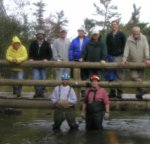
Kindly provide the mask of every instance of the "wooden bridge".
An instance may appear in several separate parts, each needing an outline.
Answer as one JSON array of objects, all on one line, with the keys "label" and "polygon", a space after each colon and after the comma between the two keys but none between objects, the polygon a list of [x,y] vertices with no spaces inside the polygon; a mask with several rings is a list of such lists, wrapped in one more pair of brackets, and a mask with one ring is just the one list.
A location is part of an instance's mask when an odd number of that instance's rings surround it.
[{"label": "wooden bridge", "polygon": [[[132,69],[138,68],[145,69],[149,69],[150,67],[150,66],[147,65],[143,63],[128,63],[127,65],[123,65],[119,63],[107,63],[103,64],[99,63],[81,62],[62,62],[50,61],[46,62],[40,61],[28,61],[21,64],[18,64],[17,66],[27,68],[36,67],[40,66],[41,67],[50,67],[54,68],[59,67],[67,67],[72,68],[74,69],[74,73],[73,80],[70,81],[70,84],[74,87],[78,89],[80,89],[80,87],[85,87],[87,82],[88,81],[81,81],[80,78],[80,68],[94,68],[117,69],[115,68]],[[41,99],[33,99],[33,93],[23,93],[21,98],[14,98],[11,92],[2,92],[2,90],[1,89],[0,96],[0,107],[24,108],[52,108],[52,106],[49,97],[50,94],[47,94],[45,98]],[[142,101],[138,100],[135,98],[135,94],[123,94],[121,99],[111,99],[111,109],[132,110],[138,109],[139,110],[150,110],[150,96],[149,94],[145,94]],[[1,77],[0,80],[0,86],[4,86],[21,85],[26,86],[41,85],[49,87],[53,87],[61,83],[61,81],[51,80],[30,80],[26,79],[24,80],[20,80],[8,79]],[[149,88],[150,86],[150,81],[137,82],[129,81],[119,82],[115,81],[111,82],[105,81],[101,81],[100,84],[102,87],[109,88],[113,87],[118,88],[116,87],[123,88],[127,88],[144,87]],[[0,68],[8,68],[16,66],[16,65],[15,65],[3,60],[0,60]],[[81,101],[79,98],[79,102]]]}]

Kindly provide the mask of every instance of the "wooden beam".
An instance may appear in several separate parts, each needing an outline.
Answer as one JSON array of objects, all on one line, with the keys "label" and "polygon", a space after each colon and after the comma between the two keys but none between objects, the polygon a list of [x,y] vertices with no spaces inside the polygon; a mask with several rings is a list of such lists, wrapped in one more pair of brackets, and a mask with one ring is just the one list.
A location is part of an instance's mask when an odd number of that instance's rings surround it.
[{"label": "wooden beam", "polygon": [[[10,108],[8,107],[15,108],[30,108],[51,109],[53,108],[52,104],[49,99],[33,99],[29,98],[31,99],[23,98],[0,98],[0,107],[3,108]],[[120,100],[111,99],[110,109],[113,110],[139,110],[146,111],[150,110],[150,101],[146,100],[138,101],[140,100]],[[80,106],[81,106],[81,102],[77,105]]]},{"label": "wooden beam", "polygon": [[[0,86],[11,86],[15,85],[32,86],[36,86],[40,85],[44,86],[53,87],[57,85],[61,84],[61,81],[55,80],[24,80],[8,79],[0,79]],[[103,87],[107,87],[108,88],[112,87],[121,88],[129,88],[146,87],[150,87],[150,81],[137,82],[133,81],[125,81],[121,82],[117,81],[110,82],[106,81],[102,81],[98,83]],[[90,83],[90,81],[71,80],[70,81],[70,85],[74,87],[86,87],[87,83]]]},{"label": "wooden beam", "polygon": [[15,64],[8,62],[4,60],[0,60],[0,66],[11,67],[17,67],[15,66],[20,67],[53,67],[53,68],[57,67],[62,68],[60,67],[69,68],[93,68],[91,69],[100,68],[107,68],[105,69],[115,68],[119,69],[122,68],[127,69],[131,68],[129,69],[141,68],[143,69],[150,68],[150,65],[146,65],[145,63],[140,63],[130,62],[125,65],[124,65],[120,63],[103,63],[103,64],[99,62],[75,62],[53,61],[49,61],[45,62],[41,61],[26,61],[20,64]]}]

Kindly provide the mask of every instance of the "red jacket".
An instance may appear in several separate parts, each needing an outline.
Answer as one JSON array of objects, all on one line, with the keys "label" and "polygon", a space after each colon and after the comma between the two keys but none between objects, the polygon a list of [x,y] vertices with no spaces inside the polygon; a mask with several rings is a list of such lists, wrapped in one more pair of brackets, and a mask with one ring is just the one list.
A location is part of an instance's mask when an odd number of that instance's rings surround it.
[{"label": "red jacket", "polygon": [[110,102],[107,92],[104,88],[102,88],[99,86],[98,85],[95,89],[95,87],[91,87],[86,90],[85,97],[85,102],[87,100],[91,102],[93,101],[94,97],[95,94],[95,100],[104,102],[105,105],[110,103]]}]

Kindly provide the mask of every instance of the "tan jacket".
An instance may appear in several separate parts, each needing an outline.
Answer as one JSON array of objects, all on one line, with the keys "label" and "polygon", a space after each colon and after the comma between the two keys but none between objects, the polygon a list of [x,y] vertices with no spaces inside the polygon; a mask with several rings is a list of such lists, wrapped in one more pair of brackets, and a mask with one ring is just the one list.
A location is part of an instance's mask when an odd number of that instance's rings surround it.
[{"label": "tan jacket", "polygon": [[147,38],[142,34],[141,33],[139,39],[135,40],[133,36],[132,35],[128,37],[124,51],[123,58],[124,62],[125,61],[129,59],[130,62],[143,62],[145,60],[149,59],[150,55],[149,57],[149,46],[147,40]]}]

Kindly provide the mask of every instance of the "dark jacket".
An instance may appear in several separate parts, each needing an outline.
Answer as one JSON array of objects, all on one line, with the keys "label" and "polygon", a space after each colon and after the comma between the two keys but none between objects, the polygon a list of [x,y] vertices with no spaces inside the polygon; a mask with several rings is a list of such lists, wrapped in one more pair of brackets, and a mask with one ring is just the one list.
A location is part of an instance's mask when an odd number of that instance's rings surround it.
[{"label": "dark jacket", "polygon": [[113,36],[113,32],[108,33],[107,38],[106,36],[106,41],[108,53],[108,55],[116,56],[120,56],[123,55],[125,45],[126,41],[126,38],[123,32],[119,31]]},{"label": "dark jacket", "polygon": [[101,40],[103,39],[99,39],[99,41],[95,43],[96,42],[93,42],[92,38],[86,45],[81,57],[82,57],[84,61],[93,62],[100,62],[102,60],[106,60],[107,54],[107,50],[103,41]]},{"label": "dark jacket", "polygon": [[85,36],[83,39],[83,42],[80,50],[80,41],[79,37],[77,37],[74,39],[73,40],[71,43],[69,50],[69,61],[79,61],[80,57],[81,59],[81,54],[84,49],[86,44],[89,40],[89,38]]},{"label": "dark jacket", "polygon": [[41,60],[45,59],[50,60],[52,57],[52,52],[51,47],[49,43],[50,42],[48,42],[44,40],[41,46],[42,47],[39,47],[38,42],[37,40],[34,40],[31,44],[29,48],[29,59],[37,60]]}]

